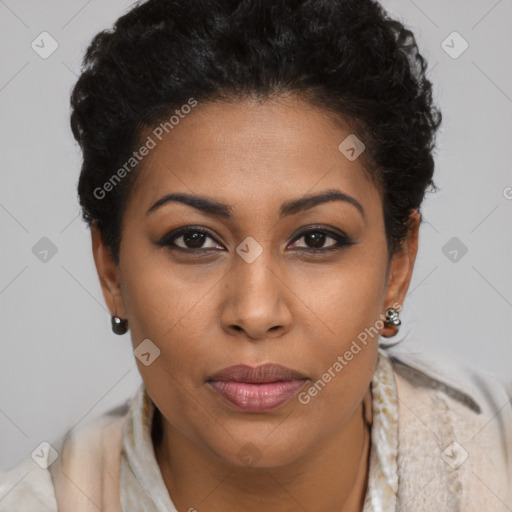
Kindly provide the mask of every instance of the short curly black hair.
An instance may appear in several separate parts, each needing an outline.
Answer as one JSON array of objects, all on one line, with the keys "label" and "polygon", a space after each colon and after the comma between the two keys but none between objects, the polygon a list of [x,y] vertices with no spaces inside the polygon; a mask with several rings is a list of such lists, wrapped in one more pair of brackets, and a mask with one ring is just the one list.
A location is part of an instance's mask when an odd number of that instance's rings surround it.
[{"label": "short curly black hair", "polygon": [[124,209],[137,173],[127,175],[102,198],[98,191],[121,165],[126,163],[150,127],[157,125],[189,101],[231,101],[251,97],[262,101],[291,93],[350,122],[354,132],[365,144],[364,166],[381,194],[389,257],[401,247],[410,227],[410,214],[415,208],[419,212],[427,187],[439,190],[433,181],[435,136],[443,116],[432,100],[432,85],[426,76],[427,61],[420,55],[414,34],[399,21],[391,18],[375,0],[149,0],[137,3],[109,29],[96,34],[85,53],[81,75],[71,93],[71,129],[83,152],[83,160],[78,188],[83,220],[100,228],[102,239],[118,264]]}]

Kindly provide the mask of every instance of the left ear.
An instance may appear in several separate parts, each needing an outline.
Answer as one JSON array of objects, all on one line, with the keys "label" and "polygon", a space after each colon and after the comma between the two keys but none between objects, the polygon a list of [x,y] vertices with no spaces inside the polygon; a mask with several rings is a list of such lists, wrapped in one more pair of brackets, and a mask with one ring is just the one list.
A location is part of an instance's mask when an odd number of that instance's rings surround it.
[{"label": "left ear", "polygon": [[[390,263],[385,298],[383,305],[383,314],[386,309],[395,305],[396,309],[400,311],[409,287],[415,263],[418,247],[418,240],[421,217],[420,213],[415,208],[410,215],[410,228],[407,236],[403,243],[402,247],[393,255]],[[397,327],[385,327],[379,331],[385,337],[390,337],[396,334]]]}]

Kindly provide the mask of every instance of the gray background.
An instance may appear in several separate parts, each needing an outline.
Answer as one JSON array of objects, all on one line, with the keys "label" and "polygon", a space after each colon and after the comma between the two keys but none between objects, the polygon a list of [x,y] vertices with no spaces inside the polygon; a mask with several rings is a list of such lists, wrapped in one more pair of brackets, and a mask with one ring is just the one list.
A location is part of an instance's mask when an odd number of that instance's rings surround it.
[{"label": "gray background", "polygon": [[[110,26],[132,3],[126,0],[46,0],[0,0],[0,69],[1,153],[0,226],[2,237],[0,275],[0,470],[11,468],[43,441],[59,438],[72,426],[88,421],[131,396],[141,381],[131,349],[129,335],[120,338],[111,332],[109,315],[103,300],[91,253],[89,232],[79,218],[76,191],[81,155],[69,129],[69,94],[79,72],[82,54],[95,33]],[[427,222],[421,227],[419,252],[411,286],[401,314],[402,326],[397,339],[407,336],[407,349],[426,352],[462,365],[468,364],[510,380],[511,357],[510,326],[512,315],[512,242],[510,223],[512,219],[512,175],[510,163],[512,107],[512,0],[398,0],[382,2],[389,12],[412,28],[430,65],[430,76],[435,86],[435,98],[445,117],[438,139],[436,182],[442,191],[428,195],[423,210]],[[60,45],[53,54],[44,60],[30,46],[46,30]],[[444,40],[456,30],[470,45],[457,59],[452,57],[441,47]],[[58,251],[43,263],[32,251],[43,236],[51,240]],[[461,48],[459,39],[447,38],[454,52]]]}]

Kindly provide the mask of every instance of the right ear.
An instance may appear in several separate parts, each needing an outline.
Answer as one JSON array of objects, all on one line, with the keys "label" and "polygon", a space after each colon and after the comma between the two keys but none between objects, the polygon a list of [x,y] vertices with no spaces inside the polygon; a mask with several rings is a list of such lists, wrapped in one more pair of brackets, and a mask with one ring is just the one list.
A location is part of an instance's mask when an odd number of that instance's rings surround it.
[{"label": "right ear", "polygon": [[97,272],[105,301],[110,312],[111,316],[116,314],[122,318],[126,318],[120,285],[120,274],[118,266],[115,262],[110,251],[104,244],[101,236],[101,232],[95,219],[91,227],[91,238],[93,255]]}]

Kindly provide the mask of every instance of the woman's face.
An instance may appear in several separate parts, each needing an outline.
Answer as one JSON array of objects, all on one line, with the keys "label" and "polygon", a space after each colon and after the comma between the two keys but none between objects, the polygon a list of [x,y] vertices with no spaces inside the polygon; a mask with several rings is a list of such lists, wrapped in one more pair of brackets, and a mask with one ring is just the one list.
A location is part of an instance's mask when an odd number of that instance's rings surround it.
[{"label": "woman's face", "polygon": [[[165,419],[163,423],[197,445],[238,466],[245,465],[240,453],[257,450],[260,466],[279,466],[297,459],[344,426],[367,392],[376,363],[379,322],[386,308],[403,299],[412,270],[407,257],[396,261],[386,279],[387,250],[381,197],[365,173],[361,158],[350,161],[338,147],[352,132],[333,123],[328,115],[296,99],[289,98],[261,104],[251,102],[199,104],[160,141],[153,135],[156,145],[139,165],[140,176],[127,205],[123,225],[119,268],[95,244],[95,256],[106,300],[119,316],[128,318],[134,350],[145,339],[146,364],[136,359],[148,392]],[[290,368],[308,377],[300,390],[286,402],[267,410],[251,411],[236,406],[216,391],[207,378],[227,366],[242,364],[254,366],[273,362]],[[183,194],[196,199],[197,207],[170,200],[149,212],[152,206],[167,194]],[[352,199],[324,201],[299,201],[332,190]],[[201,197],[224,206],[205,209]]]}]

